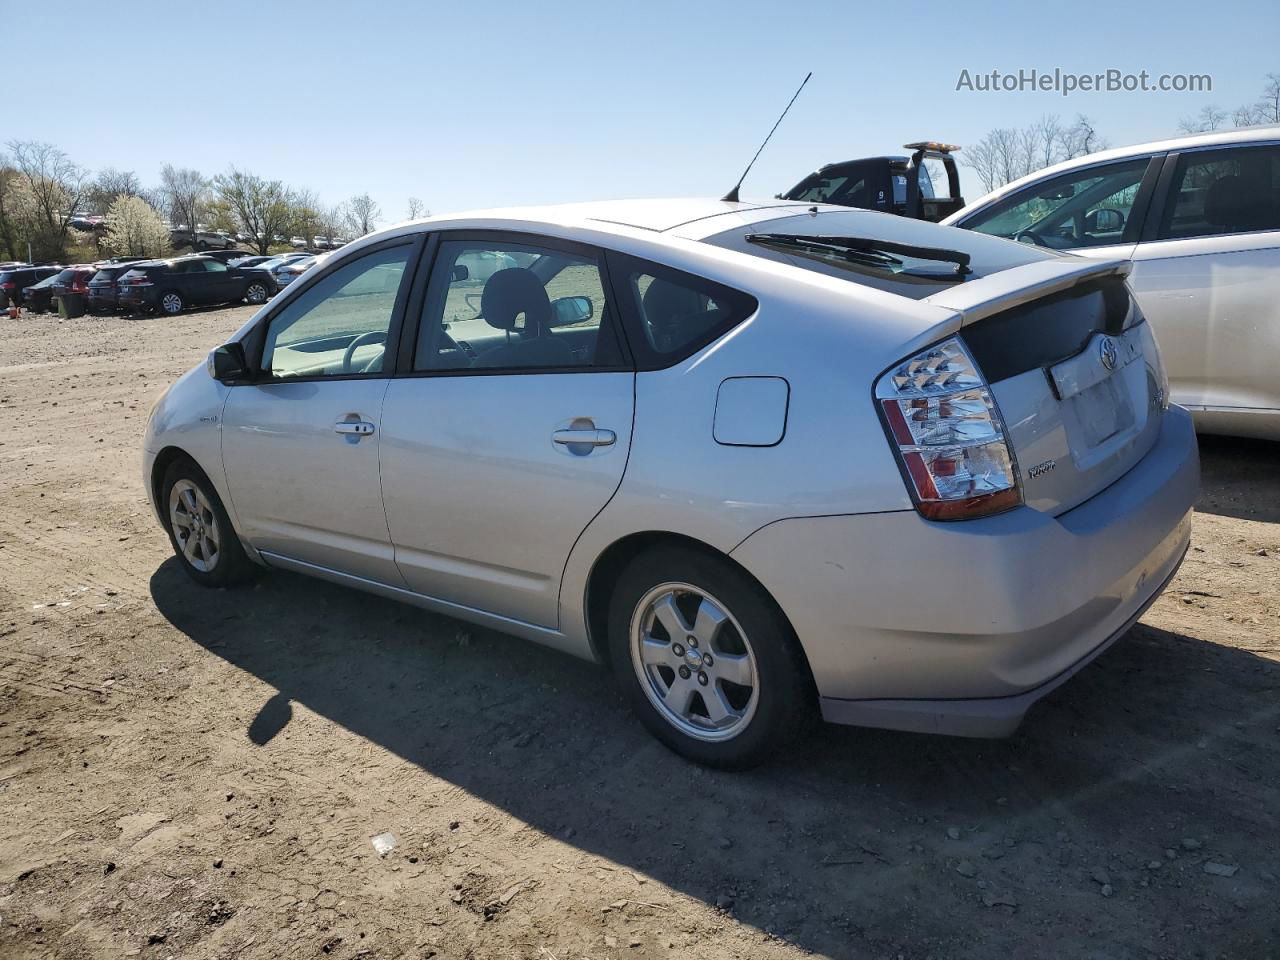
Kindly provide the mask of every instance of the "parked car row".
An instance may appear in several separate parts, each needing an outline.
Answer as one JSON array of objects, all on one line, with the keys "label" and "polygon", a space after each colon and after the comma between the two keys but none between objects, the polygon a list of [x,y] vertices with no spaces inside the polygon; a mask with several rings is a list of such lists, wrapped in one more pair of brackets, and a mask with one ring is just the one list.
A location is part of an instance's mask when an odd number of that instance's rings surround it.
[{"label": "parked car row", "polygon": [[[160,259],[120,258],[89,264],[33,267],[29,265],[0,266],[0,290],[16,295],[18,303],[33,312],[57,311],[59,298],[82,298],[83,310],[92,313],[147,311],[176,314],[191,306],[244,302],[263,304],[297,274],[291,273],[280,283],[274,270],[299,262],[316,259],[305,254],[292,254],[277,258],[199,254]],[[19,277],[35,281],[11,291],[4,283],[17,284]]]},{"label": "parked car row", "polygon": [[59,273],[62,268],[58,265],[34,265],[21,263],[0,264],[0,309],[12,306],[24,306],[26,301],[26,289]]}]

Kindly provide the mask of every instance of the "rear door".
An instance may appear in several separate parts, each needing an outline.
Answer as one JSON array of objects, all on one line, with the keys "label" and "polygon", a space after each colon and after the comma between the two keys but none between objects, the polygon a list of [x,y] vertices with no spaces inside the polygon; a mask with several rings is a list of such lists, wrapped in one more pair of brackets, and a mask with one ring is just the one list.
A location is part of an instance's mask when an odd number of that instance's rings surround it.
[{"label": "rear door", "polygon": [[1188,151],[1170,156],[1144,241],[1137,246],[1132,282],[1143,309],[1156,330],[1165,357],[1174,401],[1198,410],[1280,411],[1280,376],[1276,375],[1275,358],[1280,355],[1280,143]]},{"label": "rear door", "polygon": [[444,234],[435,255],[413,346],[401,376],[391,382],[383,409],[382,481],[386,514],[399,568],[412,591],[547,629],[559,625],[558,596],[562,572],[574,542],[619,487],[630,446],[635,375],[622,350],[602,255],[595,250],[530,234]]}]

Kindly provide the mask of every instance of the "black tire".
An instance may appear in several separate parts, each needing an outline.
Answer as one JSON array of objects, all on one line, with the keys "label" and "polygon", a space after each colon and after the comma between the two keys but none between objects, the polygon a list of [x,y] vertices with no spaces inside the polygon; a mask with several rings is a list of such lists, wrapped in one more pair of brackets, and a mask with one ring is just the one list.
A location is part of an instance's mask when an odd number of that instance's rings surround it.
[{"label": "black tire", "polygon": [[[612,670],[639,719],[658,740],[678,754],[703,765],[727,769],[742,769],[761,763],[812,726],[816,716],[816,695],[808,667],[795,634],[783,613],[759,585],[731,563],[712,554],[673,546],[656,548],[636,556],[620,574],[610,600],[607,644]],[[651,681],[634,666],[632,652],[632,622],[642,616],[641,603],[663,584],[684,584],[706,593],[726,611],[750,641],[737,652],[749,649],[754,656],[755,708],[742,729],[729,738],[711,741],[693,736],[676,726],[651,700],[645,688]],[[727,688],[740,697],[745,688]],[[695,594],[687,594],[684,599],[698,602]]]},{"label": "black tire", "polygon": [[203,252],[208,250],[209,248],[207,243],[203,241],[197,241],[193,246],[193,250],[199,252]]},{"label": "black tire", "polygon": [[[186,457],[180,457],[168,467],[161,485],[160,505],[165,527],[178,560],[185,571],[196,583],[208,587],[226,587],[245,582],[253,578],[257,567],[247,556],[215,489],[199,466]],[[213,525],[217,542],[217,550],[212,553],[212,563],[207,570],[198,568],[184,551],[184,539],[174,528],[172,501],[174,489],[180,483],[189,484],[197,488],[208,507],[208,517],[203,518],[203,523]]]},{"label": "black tire", "polygon": [[[257,280],[252,280],[246,286],[245,293],[243,299],[251,305],[260,305],[266,302],[270,297],[270,292],[267,286],[263,281]],[[260,289],[261,295],[255,294],[255,288]]]}]

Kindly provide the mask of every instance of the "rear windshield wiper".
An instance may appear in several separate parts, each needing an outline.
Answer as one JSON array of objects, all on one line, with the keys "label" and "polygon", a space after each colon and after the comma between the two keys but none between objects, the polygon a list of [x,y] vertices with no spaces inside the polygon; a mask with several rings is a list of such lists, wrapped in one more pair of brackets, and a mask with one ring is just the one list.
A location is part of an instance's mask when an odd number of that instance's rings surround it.
[{"label": "rear windshield wiper", "polygon": [[871,238],[842,236],[780,234],[753,234],[745,236],[746,242],[800,251],[810,251],[821,256],[867,265],[893,268],[903,266],[904,262],[893,254],[918,260],[955,263],[955,273],[950,275],[923,273],[907,269],[899,271],[910,276],[942,280],[960,280],[972,273],[969,254],[960,251],[899,243]]}]

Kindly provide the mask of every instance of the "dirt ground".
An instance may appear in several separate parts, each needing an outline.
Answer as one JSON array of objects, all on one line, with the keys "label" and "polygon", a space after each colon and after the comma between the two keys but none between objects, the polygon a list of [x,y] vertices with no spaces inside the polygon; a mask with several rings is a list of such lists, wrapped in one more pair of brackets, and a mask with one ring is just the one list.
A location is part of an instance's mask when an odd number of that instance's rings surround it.
[{"label": "dirt ground", "polygon": [[[138,445],[152,399],[250,314],[243,308],[192,313],[177,319],[0,319],[0,958],[313,958],[790,958],[809,954],[864,958],[1266,958],[1280,954],[1280,445],[1208,439],[1203,444],[1205,487],[1189,556],[1173,586],[1126,639],[1036,708],[1012,740],[984,742],[830,727],[773,766],[743,775],[708,772],[673,757],[640,730],[601,670],[542,648],[362,594],[277,572],[238,592],[204,592],[182,575],[143,498]],[[371,839],[387,832],[398,845],[381,857]]]}]

